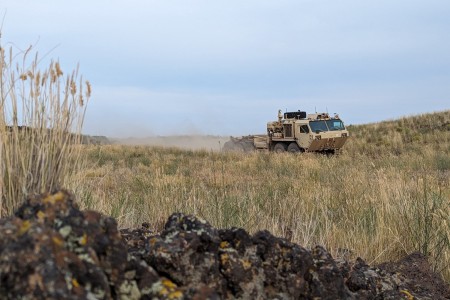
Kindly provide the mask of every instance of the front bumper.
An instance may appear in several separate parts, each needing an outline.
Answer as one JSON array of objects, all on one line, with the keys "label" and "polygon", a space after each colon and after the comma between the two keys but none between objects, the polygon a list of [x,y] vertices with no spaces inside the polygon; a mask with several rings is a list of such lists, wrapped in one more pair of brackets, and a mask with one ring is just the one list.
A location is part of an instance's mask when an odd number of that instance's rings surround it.
[{"label": "front bumper", "polygon": [[329,137],[329,138],[322,136],[321,139],[316,139],[312,141],[308,149],[309,152],[321,151],[332,150],[337,150],[343,147],[348,138],[348,136],[335,137]]}]

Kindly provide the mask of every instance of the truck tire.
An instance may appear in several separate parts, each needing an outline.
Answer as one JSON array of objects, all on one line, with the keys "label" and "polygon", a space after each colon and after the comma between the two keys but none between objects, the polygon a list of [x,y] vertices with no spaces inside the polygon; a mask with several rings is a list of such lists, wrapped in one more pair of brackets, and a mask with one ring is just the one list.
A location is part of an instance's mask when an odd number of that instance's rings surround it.
[{"label": "truck tire", "polygon": [[235,148],[234,143],[232,141],[228,141],[226,142],[225,142],[222,150],[225,152],[229,152],[234,150]]},{"label": "truck tire", "polygon": [[290,143],[287,149],[287,151],[293,153],[297,153],[301,151],[299,145],[298,147],[297,143],[293,142],[291,143]]},{"label": "truck tire", "polygon": [[223,147],[223,151],[226,152],[231,152],[235,151],[240,152],[244,152],[245,150],[243,144],[239,142],[235,142],[230,140],[230,141],[225,142],[224,146]]},{"label": "truck tire", "polygon": [[283,143],[276,143],[273,149],[275,153],[281,153],[286,151],[286,145]]},{"label": "truck tire", "polygon": [[251,152],[255,151],[256,148],[255,147],[253,143],[254,142],[248,141],[246,141],[242,143],[243,151],[246,152]]}]

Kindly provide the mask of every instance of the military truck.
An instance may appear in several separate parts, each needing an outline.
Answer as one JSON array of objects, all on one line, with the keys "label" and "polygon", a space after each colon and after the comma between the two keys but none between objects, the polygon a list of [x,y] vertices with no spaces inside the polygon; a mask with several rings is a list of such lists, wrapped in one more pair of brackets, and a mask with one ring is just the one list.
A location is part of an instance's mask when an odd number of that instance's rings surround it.
[{"label": "military truck", "polygon": [[290,152],[294,153],[301,152],[318,152],[334,154],[342,148],[349,136],[344,124],[337,114],[332,117],[327,113],[322,113],[308,114],[304,111],[288,112],[283,113],[280,109],[278,112],[278,121],[267,122],[267,131],[266,135],[252,135],[241,137],[230,137],[230,140],[225,143],[223,149],[225,151],[242,151],[246,152],[253,151],[259,151]]}]

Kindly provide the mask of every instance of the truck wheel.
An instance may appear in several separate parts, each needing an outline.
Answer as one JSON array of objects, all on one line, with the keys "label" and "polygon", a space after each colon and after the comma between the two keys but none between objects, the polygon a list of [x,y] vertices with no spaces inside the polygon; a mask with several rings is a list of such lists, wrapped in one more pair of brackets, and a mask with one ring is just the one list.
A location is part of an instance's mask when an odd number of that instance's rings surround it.
[{"label": "truck wheel", "polygon": [[223,151],[226,152],[238,151],[240,152],[244,151],[242,145],[239,143],[232,141],[228,141],[224,144],[223,149]]},{"label": "truck wheel", "polygon": [[244,142],[242,145],[242,146],[244,150],[244,152],[253,152],[255,149],[255,147],[253,143],[251,142]]},{"label": "truck wheel", "polygon": [[294,143],[290,143],[287,149],[287,151],[292,153],[296,153],[300,152],[300,149],[298,145],[296,144],[298,143],[292,142]]},{"label": "truck wheel", "polygon": [[281,153],[286,151],[286,145],[283,143],[278,143],[276,144],[275,144],[274,148],[274,152],[279,153]]},{"label": "truck wheel", "polygon": [[229,152],[235,150],[235,146],[233,142],[232,141],[228,141],[224,143],[223,150],[225,152]]}]

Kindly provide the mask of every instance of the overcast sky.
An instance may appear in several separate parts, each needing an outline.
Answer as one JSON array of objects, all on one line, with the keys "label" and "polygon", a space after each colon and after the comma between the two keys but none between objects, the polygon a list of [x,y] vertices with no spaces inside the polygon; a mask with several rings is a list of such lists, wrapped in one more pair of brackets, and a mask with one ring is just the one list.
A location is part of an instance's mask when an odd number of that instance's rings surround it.
[{"label": "overcast sky", "polygon": [[29,0],[1,0],[0,15],[4,15],[2,45],[24,50],[32,43],[41,54],[51,51],[49,56],[58,59],[66,73],[80,63],[81,74],[93,84],[93,93],[86,117],[85,133],[116,137],[187,134],[242,135],[265,132],[266,122],[276,119],[278,109],[287,110],[326,111],[339,114],[347,125],[380,121],[409,115],[450,109],[450,0],[270,0],[158,0],[97,0],[93,1]]}]

